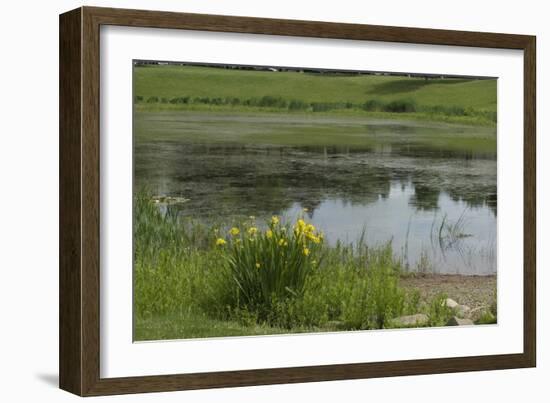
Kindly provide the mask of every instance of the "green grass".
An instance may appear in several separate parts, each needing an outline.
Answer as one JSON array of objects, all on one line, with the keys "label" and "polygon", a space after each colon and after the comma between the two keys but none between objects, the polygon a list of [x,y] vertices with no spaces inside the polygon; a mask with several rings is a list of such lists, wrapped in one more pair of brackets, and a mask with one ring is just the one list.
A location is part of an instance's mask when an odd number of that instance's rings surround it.
[{"label": "green grass", "polygon": [[288,333],[288,330],[284,329],[271,327],[266,325],[248,324],[236,321],[214,319],[203,314],[188,314],[179,312],[147,317],[138,317],[135,324],[135,328],[136,340],[165,340],[187,338],[197,338],[220,337],[243,336],[277,334]]},{"label": "green grass", "polygon": [[150,66],[134,68],[134,90],[138,110],[185,110],[286,112],[357,115],[373,115],[384,113],[413,115],[416,119],[437,120],[475,124],[495,125],[497,103],[496,80],[429,79],[389,76],[321,74],[286,72],[248,71],[194,66]]},{"label": "green grass", "polygon": [[431,325],[441,325],[452,313],[439,308],[440,300],[420,301],[417,292],[403,289],[399,283],[403,268],[400,260],[395,257],[390,244],[370,248],[360,239],[355,244],[330,246],[324,244],[317,231],[298,221],[294,228],[283,224],[242,222],[239,235],[227,232],[232,224],[207,226],[172,215],[163,214],[144,192],[135,197],[134,254],[134,297],[135,341],[144,340],[331,331],[376,329],[392,327],[392,318],[424,311],[431,317]]}]

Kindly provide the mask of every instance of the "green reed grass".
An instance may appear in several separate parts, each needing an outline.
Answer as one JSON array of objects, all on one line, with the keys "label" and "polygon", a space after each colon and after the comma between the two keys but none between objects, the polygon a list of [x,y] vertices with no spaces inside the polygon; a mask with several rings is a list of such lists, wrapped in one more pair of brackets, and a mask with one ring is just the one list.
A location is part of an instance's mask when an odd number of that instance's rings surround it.
[{"label": "green reed grass", "polygon": [[300,297],[303,293],[307,277],[319,262],[322,239],[322,234],[318,233],[312,225],[305,222],[301,217],[292,228],[289,224],[281,225],[278,217],[274,216],[268,224],[266,230],[262,231],[253,223],[240,229],[234,226],[226,238],[217,238],[216,243],[222,250],[226,249],[228,272],[231,278],[228,286],[237,287],[237,291],[235,306],[242,306],[260,313],[262,318],[267,317],[274,302],[289,298]]}]

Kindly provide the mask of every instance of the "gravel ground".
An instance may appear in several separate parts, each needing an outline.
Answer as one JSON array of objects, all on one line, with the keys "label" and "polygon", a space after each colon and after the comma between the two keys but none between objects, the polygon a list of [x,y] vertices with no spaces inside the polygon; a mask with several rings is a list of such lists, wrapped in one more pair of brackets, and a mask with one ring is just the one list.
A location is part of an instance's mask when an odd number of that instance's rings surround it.
[{"label": "gravel ground", "polygon": [[405,277],[401,279],[401,286],[410,289],[418,289],[423,299],[429,299],[440,293],[444,293],[450,298],[463,305],[466,305],[472,309],[490,306],[496,298],[497,276],[474,276],[452,275],[442,275],[432,274],[428,275]]}]

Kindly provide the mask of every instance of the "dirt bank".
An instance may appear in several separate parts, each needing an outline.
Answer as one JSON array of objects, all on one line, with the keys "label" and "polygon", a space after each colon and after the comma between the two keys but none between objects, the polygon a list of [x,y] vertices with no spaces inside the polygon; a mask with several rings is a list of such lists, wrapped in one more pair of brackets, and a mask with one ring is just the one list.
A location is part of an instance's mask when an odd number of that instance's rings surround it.
[{"label": "dirt bank", "polygon": [[423,299],[430,299],[434,296],[440,293],[446,294],[448,298],[451,298],[460,304],[469,306],[472,309],[484,307],[488,307],[495,301],[496,297],[497,278],[496,275],[490,276],[474,276],[452,275],[443,275],[431,274],[429,275],[406,276],[401,279],[401,284],[404,288],[411,289],[418,289]]}]

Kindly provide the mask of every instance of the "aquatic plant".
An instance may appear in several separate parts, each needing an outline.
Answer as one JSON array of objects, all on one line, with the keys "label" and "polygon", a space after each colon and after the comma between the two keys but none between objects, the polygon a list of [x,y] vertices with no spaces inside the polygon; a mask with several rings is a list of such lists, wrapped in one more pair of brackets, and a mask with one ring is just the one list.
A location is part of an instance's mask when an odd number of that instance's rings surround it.
[{"label": "aquatic plant", "polygon": [[226,239],[215,240],[218,247],[226,250],[229,279],[227,287],[236,287],[237,291],[234,302],[234,307],[241,306],[259,312],[262,317],[266,316],[274,302],[301,296],[308,276],[319,264],[321,247],[323,242],[323,236],[312,224],[308,223],[302,218],[298,219],[293,226],[280,224],[280,218],[275,216],[268,222],[265,230],[260,230],[253,221],[241,228],[233,227],[229,231]]},{"label": "aquatic plant", "polygon": [[435,216],[432,224],[431,235],[432,249],[434,246],[434,238],[436,240],[442,255],[445,260],[446,256],[446,252],[449,250],[455,250],[461,257],[464,253],[462,245],[463,240],[472,236],[472,234],[465,232],[465,214],[467,209],[464,210],[458,219],[454,222],[449,220],[447,214],[444,215],[437,229],[435,226]]}]

